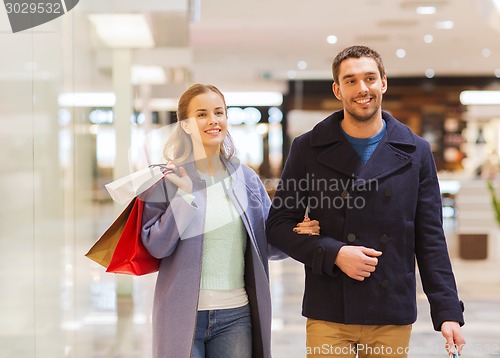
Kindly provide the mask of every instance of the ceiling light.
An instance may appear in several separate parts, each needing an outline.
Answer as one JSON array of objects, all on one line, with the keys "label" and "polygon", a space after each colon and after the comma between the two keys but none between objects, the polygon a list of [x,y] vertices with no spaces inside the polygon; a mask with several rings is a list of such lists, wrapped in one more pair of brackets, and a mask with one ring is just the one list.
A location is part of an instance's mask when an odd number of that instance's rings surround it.
[{"label": "ceiling light", "polygon": [[425,70],[425,76],[428,78],[433,78],[435,75],[435,71],[432,69],[429,69]]},{"label": "ceiling light", "polygon": [[500,91],[478,91],[480,90],[473,91],[465,91],[461,92],[460,97],[460,102],[464,105],[500,105]]},{"label": "ceiling light", "polygon": [[61,93],[58,97],[58,103],[60,107],[113,107],[116,101],[116,97],[114,93],[105,93],[94,92],[90,93]]},{"label": "ceiling light", "polygon": [[166,75],[164,69],[160,66],[153,66],[133,65],[131,71],[131,80],[133,84],[147,84],[158,85],[166,83]]},{"label": "ceiling light", "polygon": [[242,108],[238,107],[231,107],[227,109],[227,114],[228,124],[235,125],[243,124],[245,118],[245,114]]},{"label": "ceiling light", "polygon": [[268,111],[268,116],[269,114],[268,121],[270,123],[281,123],[283,119],[283,113],[279,108],[275,107],[271,107]]},{"label": "ceiling light", "polygon": [[288,70],[290,71],[287,71],[287,75],[288,79],[294,79],[298,76],[297,75],[296,71],[292,70]]},{"label": "ceiling light", "polygon": [[432,43],[434,40],[434,39],[433,35],[428,34],[424,36],[424,42],[428,44]]},{"label": "ceiling light", "polygon": [[495,69],[495,71],[494,72],[496,77],[499,78],[500,78],[500,69]]},{"label": "ceiling light", "polygon": [[332,44],[333,44],[337,43],[338,39],[337,36],[333,35],[329,35],[327,38],[327,43]]},{"label": "ceiling light", "polygon": [[297,64],[297,68],[301,70],[303,70],[307,69],[307,65],[308,66],[306,61],[299,61]]},{"label": "ceiling light", "polygon": [[488,57],[491,55],[492,51],[488,48],[484,48],[481,52],[483,57],[487,58]]},{"label": "ceiling light", "polygon": [[280,106],[283,102],[283,95],[278,92],[224,92],[224,96],[226,101],[227,106]]},{"label": "ceiling light", "polygon": [[396,50],[396,55],[398,58],[402,58],[406,57],[406,51],[403,49],[400,49]]},{"label": "ceiling light", "polygon": [[261,113],[257,108],[253,107],[249,107],[242,109],[245,114],[245,118],[244,123],[249,124],[256,124],[260,121],[262,117]]},{"label": "ceiling light", "polygon": [[453,21],[451,21],[447,20],[449,21],[437,21],[435,25],[437,29],[451,29],[455,26],[454,25]]},{"label": "ceiling light", "polygon": [[96,32],[99,37],[107,46],[117,48],[149,48],[154,46],[154,40],[148,25],[144,16],[140,14],[93,14],[88,17],[96,29]]},{"label": "ceiling light", "polygon": [[426,15],[435,14],[436,12],[436,7],[432,6],[420,6],[416,8],[416,10],[417,14]]}]

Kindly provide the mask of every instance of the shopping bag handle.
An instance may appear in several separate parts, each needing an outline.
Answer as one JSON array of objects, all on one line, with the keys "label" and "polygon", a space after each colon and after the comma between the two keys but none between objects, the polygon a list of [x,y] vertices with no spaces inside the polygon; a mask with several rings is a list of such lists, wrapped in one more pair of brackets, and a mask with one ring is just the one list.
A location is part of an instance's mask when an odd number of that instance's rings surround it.
[{"label": "shopping bag handle", "polygon": [[161,164],[151,164],[147,167],[150,168],[159,167],[161,171],[162,171],[164,175],[169,174],[174,172],[173,170],[167,167],[167,164],[159,163]]},{"label": "shopping bag handle", "polygon": [[166,175],[174,172],[173,170],[167,167],[167,164],[161,163],[157,164],[151,164],[147,167],[150,168],[159,167],[162,172],[164,176],[161,180],[163,184],[163,187],[166,200],[168,197],[166,185],[164,180],[163,179]]}]

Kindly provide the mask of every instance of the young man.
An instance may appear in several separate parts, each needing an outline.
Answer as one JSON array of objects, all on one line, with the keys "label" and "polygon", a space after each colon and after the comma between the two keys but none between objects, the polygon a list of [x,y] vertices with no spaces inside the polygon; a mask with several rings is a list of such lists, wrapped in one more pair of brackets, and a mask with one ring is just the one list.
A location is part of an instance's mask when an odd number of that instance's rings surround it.
[{"label": "young man", "polygon": [[[267,222],[267,237],[271,244],[305,265],[306,278],[302,313],[307,319],[307,335],[306,350],[309,357],[407,357],[411,328],[417,317],[415,259],[418,265],[423,287],[430,303],[433,326],[445,336],[448,353],[458,346],[459,353],[465,343],[461,330],[463,323],[463,304],[459,300],[442,227],[441,200],[435,165],[429,144],[381,108],[382,98],[387,89],[387,79],[381,58],[378,53],[364,46],[352,46],[338,54],[333,63],[333,93],[343,103],[343,110],[333,113],[310,131],[294,139]],[[307,205],[310,217],[321,222],[321,235],[312,237],[298,235],[292,230],[304,214]]]}]

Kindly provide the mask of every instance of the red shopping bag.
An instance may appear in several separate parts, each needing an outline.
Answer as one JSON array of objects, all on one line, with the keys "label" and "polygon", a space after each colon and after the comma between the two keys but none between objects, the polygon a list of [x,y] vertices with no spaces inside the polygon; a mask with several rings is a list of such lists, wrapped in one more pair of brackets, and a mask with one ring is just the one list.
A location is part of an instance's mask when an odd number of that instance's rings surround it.
[{"label": "red shopping bag", "polygon": [[114,251],[135,203],[135,198],[126,207],[112,224],[88,251],[85,256],[106,268],[109,266]]},{"label": "red shopping bag", "polygon": [[106,272],[135,275],[138,276],[158,271],[160,260],[150,255],[141,241],[142,217],[144,202],[135,196],[133,205],[117,244]]}]

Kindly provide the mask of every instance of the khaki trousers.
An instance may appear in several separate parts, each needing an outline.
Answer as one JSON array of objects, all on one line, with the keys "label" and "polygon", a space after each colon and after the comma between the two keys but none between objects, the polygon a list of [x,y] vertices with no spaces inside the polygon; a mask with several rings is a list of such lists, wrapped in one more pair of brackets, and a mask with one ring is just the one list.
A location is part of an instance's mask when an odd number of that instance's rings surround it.
[{"label": "khaki trousers", "polygon": [[306,354],[307,358],[325,358],[329,357],[342,358],[355,358],[357,353],[357,358],[408,358],[409,344],[412,325],[349,325],[318,320],[307,318]]}]

